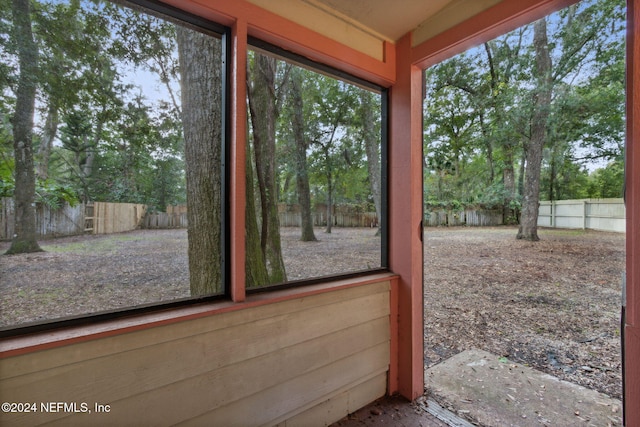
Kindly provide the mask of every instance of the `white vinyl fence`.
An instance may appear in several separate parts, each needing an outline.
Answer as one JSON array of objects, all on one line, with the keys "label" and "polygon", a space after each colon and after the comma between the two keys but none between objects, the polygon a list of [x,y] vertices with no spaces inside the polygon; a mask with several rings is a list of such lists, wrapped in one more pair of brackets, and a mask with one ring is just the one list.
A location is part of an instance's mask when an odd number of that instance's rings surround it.
[{"label": "white vinyl fence", "polygon": [[554,201],[541,201],[539,207],[538,226],[560,228],[594,229],[604,231],[625,232],[626,227],[625,222],[625,208],[623,199],[589,199]]}]

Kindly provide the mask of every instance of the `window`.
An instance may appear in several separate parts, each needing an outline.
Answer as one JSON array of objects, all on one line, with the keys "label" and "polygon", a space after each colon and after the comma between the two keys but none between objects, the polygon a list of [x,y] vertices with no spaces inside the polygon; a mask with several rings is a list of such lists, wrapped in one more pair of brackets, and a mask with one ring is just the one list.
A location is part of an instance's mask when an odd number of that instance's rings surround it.
[{"label": "window", "polygon": [[247,290],[258,289],[266,286],[324,277],[357,273],[386,267],[385,241],[385,175],[384,171],[386,123],[385,119],[386,93],[377,87],[310,62],[256,40],[250,40],[255,49],[248,53],[248,109],[249,131],[247,146],[246,263]]},{"label": "window", "polygon": [[[57,320],[116,312],[225,294],[227,238],[225,234],[226,202],[224,162],[226,134],[225,112],[228,107],[225,28],[158,3],[143,1],[128,7],[103,1],[82,2],[39,0],[12,11],[9,6],[0,8],[2,71],[0,98],[0,190],[3,227],[25,227],[28,214],[19,205],[35,182],[36,239],[44,251],[0,256],[0,327],[8,329]],[[26,135],[37,177],[25,180],[15,171],[24,166],[14,154],[13,141]],[[11,241],[1,241],[0,251],[16,251]],[[35,82],[35,93],[24,95],[25,82]],[[29,108],[35,110],[33,122],[15,119],[29,113]]]},{"label": "window", "polygon": [[[140,0],[133,2],[39,0],[0,8],[0,52],[4,79],[0,80],[0,277],[0,333],[5,335],[56,325],[88,321],[227,296],[229,237],[227,224],[229,200],[226,181],[229,97],[229,33],[226,28],[154,1]],[[260,290],[274,285],[308,283],[321,278],[349,276],[386,269],[386,91],[380,87],[251,39],[254,49],[248,57],[248,98],[246,247],[247,289]],[[15,254],[13,234],[25,238],[25,224],[33,229],[33,250]],[[27,150],[16,155],[13,141],[24,136]],[[30,108],[34,109],[33,122],[14,120]],[[23,209],[31,191],[35,185],[34,209]],[[24,82],[34,82],[35,92],[25,97]],[[34,170],[35,177],[22,181],[20,170]]]}]

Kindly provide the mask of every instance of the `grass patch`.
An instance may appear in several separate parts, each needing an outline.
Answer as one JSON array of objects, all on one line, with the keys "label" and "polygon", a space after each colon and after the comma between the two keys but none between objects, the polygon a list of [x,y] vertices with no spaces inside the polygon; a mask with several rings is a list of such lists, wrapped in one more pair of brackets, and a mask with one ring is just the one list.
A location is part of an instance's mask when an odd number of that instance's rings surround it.
[{"label": "grass patch", "polygon": [[114,252],[121,243],[144,240],[140,237],[121,235],[110,235],[94,239],[77,242],[59,243],[48,245],[42,245],[42,247],[45,251],[53,253],[99,253]]}]

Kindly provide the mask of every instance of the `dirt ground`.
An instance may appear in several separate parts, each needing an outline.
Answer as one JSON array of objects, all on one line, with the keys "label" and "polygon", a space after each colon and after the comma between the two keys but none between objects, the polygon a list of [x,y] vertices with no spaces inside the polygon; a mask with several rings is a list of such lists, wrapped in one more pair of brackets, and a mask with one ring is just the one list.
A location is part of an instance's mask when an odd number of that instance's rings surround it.
[{"label": "dirt ground", "polygon": [[[479,348],[617,398],[621,396],[620,329],[621,280],[625,261],[624,234],[577,230],[540,230],[541,241],[536,243],[517,241],[513,227],[467,228],[425,229],[425,367],[429,367],[465,349]],[[134,232],[105,236],[80,236],[41,241],[46,252],[0,257],[0,326],[89,313],[188,296],[187,242],[185,230],[139,230]],[[335,229],[331,236],[316,230],[320,242],[304,243],[297,241],[297,229],[283,229],[284,259],[290,279],[336,273],[345,268],[356,270],[379,266],[379,242],[370,229]],[[0,254],[8,248],[9,242],[0,242]]]},{"label": "dirt ground", "polygon": [[577,230],[539,230],[541,241],[535,243],[515,240],[516,229],[509,227],[494,228],[479,228],[427,229],[425,240],[425,367],[429,367],[464,350],[474,348],[481,349],[619,399],[621,395],[620,316],[622,276],[625,269],[625,234]]}]

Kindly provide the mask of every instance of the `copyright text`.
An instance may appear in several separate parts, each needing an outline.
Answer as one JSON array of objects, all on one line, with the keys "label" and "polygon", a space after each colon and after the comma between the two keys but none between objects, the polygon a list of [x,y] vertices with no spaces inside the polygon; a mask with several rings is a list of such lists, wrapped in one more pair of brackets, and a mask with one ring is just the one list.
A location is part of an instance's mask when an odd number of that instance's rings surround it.
[{"label": "copyright text", "polygon": [[38,412],[47,413],[107,413],[111,411],[111,405],[99,403],[96,402],[92,404],[85,402],[3,402],[1,406],[4,413],[34,413]]}]

